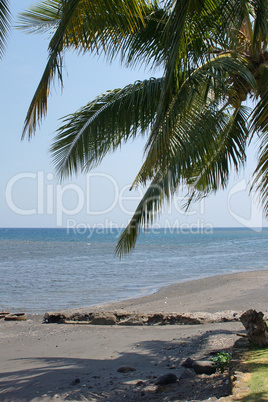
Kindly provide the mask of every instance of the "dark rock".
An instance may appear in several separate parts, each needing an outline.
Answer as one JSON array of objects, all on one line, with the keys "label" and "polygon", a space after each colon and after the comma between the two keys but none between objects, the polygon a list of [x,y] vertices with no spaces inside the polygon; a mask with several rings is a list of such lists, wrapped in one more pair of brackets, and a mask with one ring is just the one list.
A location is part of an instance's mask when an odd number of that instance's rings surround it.
[{"label": "dark rock", "polygon": [[188,358],[180,365],[186,368],[192,368],[192,366],[194,362],[194,360],[190,358]]},{"label": "dark rock", "polygon": [[177,381],[177,376],[175,374],[171,373],[167,373],[167,374],[161,376],[155,381],[155,385],[166,385],[174,383]]},{"label": "dark rock", "polygon": [[72,381],[71,385],[74,385],[72,386],[79,384],[81,382],[79,378],[77,378],[73,381]]},{"label": "dark rock", "polygon": [[188,380],[188,381],[195,378],[195,373],[191,370],[187,368],[186,368],[184,372],[182,374],[179,379],[182,380]]},{"label": "dark rock", "polygon": [[122,366],[116,370],[118,371],[116,372],[125,373],[135,371],[136,371],[136,369],[132,367],[128,366]]},{"label": "dark rock", "polygon": [[199,361],[194,361],[192,365],[192,367],[196,373],[197,374],[203,374],[210,375],[215,373],[216,371],[216,365],[214,362],[210,361],[201,360]]}]

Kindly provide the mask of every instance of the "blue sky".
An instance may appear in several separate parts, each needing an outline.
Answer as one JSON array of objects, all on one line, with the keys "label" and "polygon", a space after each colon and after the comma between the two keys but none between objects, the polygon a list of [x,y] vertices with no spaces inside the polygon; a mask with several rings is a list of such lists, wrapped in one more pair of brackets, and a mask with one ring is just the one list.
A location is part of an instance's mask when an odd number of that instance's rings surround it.
[{"label": "blue sky", "polygon": [[[109,65],[103,60],[89,55],[82,56],[72,53],[66,55],[65,62],[64,92],[56,83],[49,100],[48,115],[32,140],[20,141],[25,115],[46,63],[48,38],[44,35],[28,35],[13,29],[10,35],[8,46],[5,56],[0,62],[0,84],[1,88],[0,107],[1,112],[0,120],[2,147],[2,170],[0,180],[0,227],[63,227],[72,225],[76,227],[116,225],[120,227],[126,225],[133,212],[144,189],[129,193],[128,188],[137,173],[142,160],[144,142],[140,140],[123,146],[121,150],[106,157],[102,164],[96,168],[88,175],[80,175],[60,184],[56,176],[48,150],[59,123],[59,118],[73,112],[93,98],[108,89],[122,87],[139,79],[143,79],[152,75],[159,76],[161,72],[152,73],[143,69],[137,70],[127,70],[120,66],[118,62]],[[183,192],[178,193],[173,202],[165,208],[164,213],[156,221],[157,225],[211,226],[267,226],[267,222],[249,194],[249,181],[255,165],[255,144],[253,143],[248,154],[247,168],[238,176],[233,174],[228,189],[211,196],[200,204],[194,204],[188,216],[182,210],[181,196]],[[18,13],[35,2],[31,0],[10,0],[14,19]]]}]

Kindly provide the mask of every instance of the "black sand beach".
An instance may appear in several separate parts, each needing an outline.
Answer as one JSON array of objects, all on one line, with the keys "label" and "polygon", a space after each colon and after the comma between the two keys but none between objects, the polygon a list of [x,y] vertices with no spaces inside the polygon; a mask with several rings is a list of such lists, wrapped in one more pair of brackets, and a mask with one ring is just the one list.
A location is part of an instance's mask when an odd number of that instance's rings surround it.
[{"label": "black sand beach", "polygon": [[[16,322],[0,321],[0,373],[0,401],[60,401],[69,400],[76,401],[87,400],[91,401],[190,400],[207,400],[208,396],[218,399],[227,389],[226,379],[218,375],[214,379],[206,380],[206,386],[194,385],[191,378],[186,381],[193,386],[185,388],[183,378],[187,373],[181,363],[188,357],[196,359],[208,358],[215,352],[223,350],[228,352],[237,338],[237,332],[244,331],[239,321],[190,325],[114,326],[43,324],[43,315],[28,316],[28,321]],[[268,271],[255,271],[230,275],[217,276],[168,286],[154,294],[137,299],[97,306],[79,311],[123,311],[139,313],[154,313],[158,312],[179,313],[212,313],[233,311],[240,313],[252,308],[267,314],[268,308]],[[179,380],[167,387],[156,387],[155,380],[159,375],[173,372]],[[123,373],[116,371],[123,366],[129,366],[134,370]]]}]

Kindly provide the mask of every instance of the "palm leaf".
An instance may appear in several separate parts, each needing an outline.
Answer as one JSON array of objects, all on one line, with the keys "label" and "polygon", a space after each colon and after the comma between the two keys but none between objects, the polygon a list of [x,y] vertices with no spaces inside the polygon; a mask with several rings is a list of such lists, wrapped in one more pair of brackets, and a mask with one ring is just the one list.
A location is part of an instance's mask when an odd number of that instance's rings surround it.
[{"label": "palm leaf", "polygon": [[191,202],[207,195],[220,187],[226,187],[232,165],[237,170],[245,161],[245,149],[249,133],[247,127],[249,109],[243,108],[231,115],[222,110],[218,110],[217,103],[205,107],[194,116],[194,112],[190,115],[176,127],[176,149],[168,159],[169,165],[165,170],[160,167],[139,204],[130,222],[120,238],[116,247],[116,254],[122,256],[135,247],[137,238],[142,228],[148,226],[159,211],[164,201],[171,198],[182,184],[186,185],[189,189],[188,199],[185,206],[188,208]]},{"label": "palm leaf", "polygon": [[268,91],[266,90],[265,94],[260,98],[252,113],[251,120],[251,130],[255,133],[261,132],[266,133],[268,130]]},{"label": "palm leaf", "polygon": [[[147,179],[152,177],[160,166],[165,169],[164,164],[160,162],[163,155],[168,155],[176,145],[173,136],[174,131],[172,127],[176,127],[181,118],[189,112],[191,117],[191,107],[198,97],[199,107],[202,112],[203,103],[211,102],[211,96],[223,102],[228,96],[228,82],[231,76],[233,81],[239,82],[243,80],[252,88],[256,89],[256,81],[249,69],[247,60],[243,58],[235,58],[230,54],[224,54],[216,57],[192,72],[187,79],[183,80],[178,91],[175,94],[166,113],[162,118],[161,124],[157,135],[153,132],[153,141],[151,137],[147,143],[147,149],[149,145],[149,150],[147,151],[146,158],[133,184],[134,185],[141,183],[145,184]],[[192,118],[198,117],[198,110]]]},{"label": "palm leaf", "polygon": [[[31,9],[20,17],[20,21],[23,25],[23,29],[44,29],[50,26],[57,28],[49,44],[49,55],[47,65],[31,103],[26,118],[23,133],[23,138],[27,133],[29,138],[31,138],[42,118],[46,115],[47,109],[47,101],[50,91],[51,81],[57,76],[62,85],[62,54],[65,49],[70,47],[90,49],[94,49],[98,52],[101,47],[105,52],[108,38],[114,45],[119,47],[122,40],[122,36],[134,32],[143,20],[142,13],[142,1],[129,0],[127,3],[122,0],[62,0],[60,3],[59,0],[49,0],[49,2],[43,2],[37,7]],[[117,25],[118,29],[114,28]]]},{"label": "palm leaf", "polygon": [[30,9],[20,13],[18,17],[17,28],[27,33],[51,32],[55,29],[57,29],[60,22],[62,12],[62,8],[63,4],[62,0],[46,0],[46,1],[31,7]]},{"label": "palm leaf", "polygon": [[267,1],[265,0],[252,0],[252,4],[254,9],[254,29],[253,38],[254,44],[258,51],[259,52],[261,51],[261,47],[263,47],[263,49],[267,48],[268,42],[268,12]]},{"label": "palm leaf", "polygon": [[[163,43],[163,32],[168,15],[166,10],[165,10],[156,3],[147,8],[144,18],[145,24],[142,24],[136,32],[130,35],[126,36],[120,50],[120,54],[121,62],[128,67],[135,67],[139,64],[147,65],[145,67],[151,66],[151,68],[163,66],[167,58],[168,50]],[[114,57],[118,54],[117,50],[114,46],[109,49],[110,60],[112,61]]]},{"label": "palm leaf", "polygon": [[143,134],[148,130],[151,125],[155,115],[162,85],[162,79],[157,79],[151,78],[150,80],[138,81],[134,85],[129,85],[124,88],[106,92],[95,99],[76,113],[65,118],[64,124],[59,130],[51,149],[56,168],[60,176],[70,175],[76,173],[80,170],[87,170],[98,164],[109,151],[113,151],[130,138],[135,138],[137,134]]},{"label": "palm leaf", "polygon": [[193,164],[187,183],[189,187],[189,193],[186,208],[189,208],[190,204],[208,195],[212,192],[216,192],[220,188],[225,188],[228,182],[232,165],[238,173],[240,167],[245,165],[246,157],[246,148],[250,132],[247,124],[249,117],[250,109],[246,107],[242,107],[232,113],[228,110],[218,112],[217,120],[220,122],[219,132],[215,135],[212,143],[213,147],[209,153]]},{"label": "palm leaf", "polygon": [[258,133],[259,137],[260,145],[259,150],[258,161],[257,166],[254,172],[254,178],[251,190],[256,189],[260,194],[260,200],[267,218],[268,216],[268,92],[266,89],[266,92],[259,101],[256,106],[252,114],[252,128],[253,132]]},{"label": "palm leaf", "polygon": [[261,147],[260,148],[258,162],[257,167],[254,173],[254,181],[251,190],[254,188],[259,192],[260,196],[260,201],[264,211],[267,218],[268,216],[268,136],[266,132],[262,139]]},{"label": "palm leaf", "polygon": [[146,192],[139,204],[131,220],[126,228],[121,235],[116,246],[115,254],[121,257],[126,254],[130,252],[135,246],[137,238],[140,232],[142,226],[145,226],[151,222],[160,209],[164,198],[163,195],[169,198],[169,188],[170,186],[169,173],[158,172]]},{"label": "palm leaf", "polygon": [[62,72],[62,57],[61,52],[63,49],[63,40],[65,33],[67,27],[74,15],[79,3],[79,0],[69,0],[65,5],[64,9],[60,11],[61,18],[57,29],[49,45],[49,56],[47,64],[42,77],[32,100],[26,116],[22,138],[26,135],[27,130],[29,139],[35,131],[39,122],[47,114],[47,101],[50,91],[51,83],[57,73],[61,85],[63,85]]},{"label": "palm leaf", "polygon": [[[211,56],[207,50],[211,48],[213,44],[213,37],[221,36],[226,27],[226,23],[223,24],[224,17],[229,21],[235,13],[230,11],[233,7],[233,2],[226,0],[222,2],[210,0],[179,0],[171,2],[173,6],[164,32],[164,39],[165,47],[169,49],[168,58],[166,63],[164,76],[165,78],[158,110],[158,118],[156,119],[155,126],[152,132],[150,141],[152,141],[159,131],[161,123],[162,116],[166,114],[173,97],[174,90],[178,85],[178,73],[182,70],[188,70],[199,66],[200,60],[204,63]],[[189,53],[189,45],[192,41],[196,43],[191,61],[195,60],[195,65],[190,67],[188,63]],[[199,43],[195,40],[199,37]],[[227,19],[227,13],[229,14]]]},{"label": "palm leaf", "polygon": [[8,33],[10,28],[11,14],[10,15],[9,1],[7,0],[0,0],[0,59],[2,58],[6,47],[6,42]]}]

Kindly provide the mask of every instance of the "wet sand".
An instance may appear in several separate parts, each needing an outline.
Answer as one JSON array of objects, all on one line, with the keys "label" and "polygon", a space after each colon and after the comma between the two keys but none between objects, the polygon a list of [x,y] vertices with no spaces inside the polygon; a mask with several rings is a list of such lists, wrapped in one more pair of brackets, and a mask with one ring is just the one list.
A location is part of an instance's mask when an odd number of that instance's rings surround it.
[{"label": "wet sand", "polygon": [[[110,326],[42,324],[43,316],[33,315],[23,322],[14,322],[0,321],[0,401],[62,401],[67,400],[114,401],[167,400],[180,400],[180,381],[171,389],[164,389],[160,395],[153,385],[154,378],[172,371],[179,379],[185,369],[180,365],[187,357],[198,358],[208,357],[212,351],[229,350],[237,338],[236,333],[243,331],[241,324],[237,322],[195,325],[139,326]],[[82,311],[125,311],[141,313],[170,312],[184,313],[189,312],[207,312],[214,313],[227,310],[242,311],[252,308],[267,314],[268,308],[268,271],[257,271],[229,275],[217,276],[168,286],[151,295],[118,303],[113,303],[78,310]],[[129,366],[136,370],[125,373],[116,371],[122,366]]]}]

